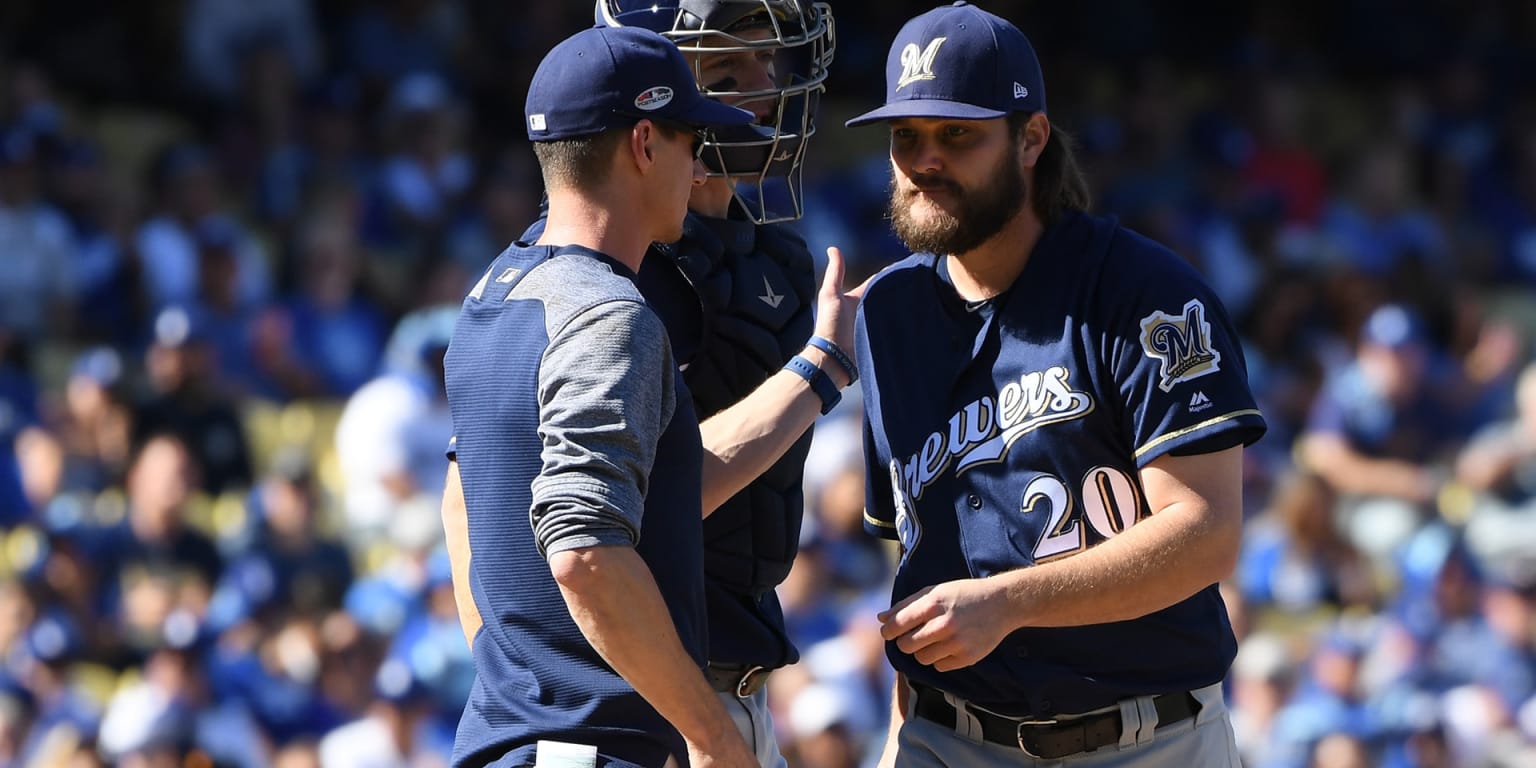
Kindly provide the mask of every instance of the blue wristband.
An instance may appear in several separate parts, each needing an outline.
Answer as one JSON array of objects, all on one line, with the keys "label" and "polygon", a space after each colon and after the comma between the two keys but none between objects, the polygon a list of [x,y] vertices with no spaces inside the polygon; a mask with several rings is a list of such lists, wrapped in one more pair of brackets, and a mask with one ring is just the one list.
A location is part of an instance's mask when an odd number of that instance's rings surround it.
[{"label": "blue wristband", "polygon": [[803,356],[796,355],[787,362],[784,368],[804,378],[809,384],[812,390],[822,400],[822,407],[820,412],[824,415],[830,412],[841,399],[841,393],[835,384],[825,372]]},{"label": "blue wristband", "polygon": [[812,336],[807,343],[829,355],[843,370],[847,374],[850,384],[857,382],[858,378],[857,369],[852,359],[834,342],[824,337]]}]

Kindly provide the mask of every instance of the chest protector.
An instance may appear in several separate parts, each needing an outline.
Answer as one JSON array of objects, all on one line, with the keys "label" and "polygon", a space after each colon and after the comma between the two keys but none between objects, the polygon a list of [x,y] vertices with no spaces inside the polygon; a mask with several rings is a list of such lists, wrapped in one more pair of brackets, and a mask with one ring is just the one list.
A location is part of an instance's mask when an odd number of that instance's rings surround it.
[{"label": "chest protector", "polygon": [[[778,225],[756,225],[746,221],[705,218],[689,214],[682,239],[676,244],[652,246],[639,273],[638,286],[665,323],[701,421],[746,397],[802,349],[812,333],[816,285],[813,260],[803,239],[794,230]],[[756,597],[771,590],[786,577],[797,551],[803,508],[802,477],[811,437],[809,430],[772,467],[704,520],[705,568],[712,580],[732,591]]]}]

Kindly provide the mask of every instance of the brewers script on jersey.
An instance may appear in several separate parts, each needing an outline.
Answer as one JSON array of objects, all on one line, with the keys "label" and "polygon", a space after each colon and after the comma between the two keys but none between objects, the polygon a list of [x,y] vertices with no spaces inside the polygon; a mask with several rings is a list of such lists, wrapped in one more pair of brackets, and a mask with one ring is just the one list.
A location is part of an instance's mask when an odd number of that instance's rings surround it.
[{"label": "brewers script on jersey", "polygon": [[[1249,392],[1241,351],[1225,312],[1188,265],[1163,247],[1101,218],[1070,212],[1046,230],[1012,289],[980,306],[969,306],[949,287],[943,258],[921,253],[888,268],[868,289],[859,315],[858,361],[866,388],[866,454],[870,479],[866,526],[873,534],[900,539],[904,556],[894,587],[893,604],[927,585],[993,574],[1079,553],[1116,535],[1150,514],[1137,476],[1140,468],[1166,453],[1202,453],[1254,441],[1265,426]],[[1005,715],[1035,717],[1100,708],[1126,696],[1193,689],[1221,680],[1237,647],[1215,585],[1171,607],[1130,622],[1057,629],[1026,628],[1012,633],[981,663],[951,672],[938,672],[887,644],[892,663],[913,681],[933,686]],[[916,350],[942,350],[937,360]]]}]

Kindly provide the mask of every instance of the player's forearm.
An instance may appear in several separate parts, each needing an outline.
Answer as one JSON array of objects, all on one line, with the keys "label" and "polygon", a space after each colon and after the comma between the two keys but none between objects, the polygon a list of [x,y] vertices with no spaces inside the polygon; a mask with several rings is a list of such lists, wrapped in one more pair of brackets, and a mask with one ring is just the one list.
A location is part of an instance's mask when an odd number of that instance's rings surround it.
[{"label": "player's forearm", "polygon": [[1386,496],[1413,501],[1428,501],[1436,491],[1434,477],[1426,468],[1414,463],[1400,460],[1371,458],[1352,449],[1341,439],[1330,435],[1305,438],[1301,446],[1301,456],[1304,464],[1340,493]]},{"label": "player's forearm", "polygon": [[1456,478],[1476,491],[1491,491],[1507,483],[1521,462],[1528,460],[1535,452],[1513,440],[1479,445],[1475,444],[1463,451],[1456,463]]},{"label": "player's forearm", "polygon": [[[1236,448],[1218,454],[1177,459],[1164,456],[1143,473],[1143,482],[1153,514],[1113,538],[1076,555],[994,576],[1019,626],[1077,626],[1128,620],[1164,609],[1229,576],[1235,566],[1240,546],[1242,523],[1240,470],[1242,449]],[[1182,467],[1183,476],[1201,478],[1203,494],[1183,490],[1174,474],[1156,472],[1160,463]]]},{"label": "player's forearm", "polygon": [[909,690],[903,674],[898,672],[895,677],[892,695],[892,705],[884,748],[876,768],[890,768],[894,767],[898,748],[900,730],[905,720]]},{"label": "player's forearm", "polygon": [[446,547],[450,562],[452,583],[459,620],[467,642],[473,647],[473,639],[483,622],[470,587],[469,576],[470,552],[466,507],[457,462],[449,462],[441,507],[441,513],[445,534]]},{"label": "player's forearm", "polygon": [[[702,478],[702,501],[705,517],[764,472],[798,440],[820,415],[821,401],[803,377],[781,369],[744,399],[702,423],[700,429],[704,450]],[[841,388],[848,380],[835,363],[828,363],[820,349],[808,347],[800,354],[820,367]]]},{"label": "player's forearm", "polygon": [[611,666],[691,743],[706,753],[730,752],[733,747],[745,749],[728,713],[681,642],[649,568],[633,549],[620,546],[601,546],[558,552],[550,557],[550,565],[571,615],[587,640]]}]

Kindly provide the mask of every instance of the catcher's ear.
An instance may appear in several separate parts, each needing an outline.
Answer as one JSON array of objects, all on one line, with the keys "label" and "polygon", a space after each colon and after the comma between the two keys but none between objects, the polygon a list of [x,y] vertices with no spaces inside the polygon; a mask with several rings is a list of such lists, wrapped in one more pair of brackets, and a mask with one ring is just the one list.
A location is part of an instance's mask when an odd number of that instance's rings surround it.
[{"label": "catcher's ear", "polygon": [[1034,168],[1040,155],[1050,138],[1051,130],[1048,118],[1042,113],[1036,111],[1028,120],[1024,126],[1019,137],[1020,161],[1023,168]]}]

